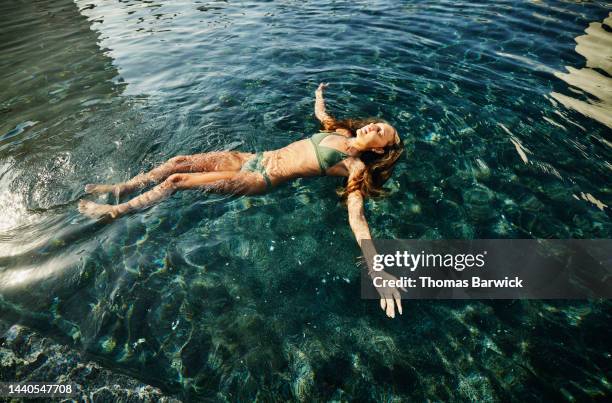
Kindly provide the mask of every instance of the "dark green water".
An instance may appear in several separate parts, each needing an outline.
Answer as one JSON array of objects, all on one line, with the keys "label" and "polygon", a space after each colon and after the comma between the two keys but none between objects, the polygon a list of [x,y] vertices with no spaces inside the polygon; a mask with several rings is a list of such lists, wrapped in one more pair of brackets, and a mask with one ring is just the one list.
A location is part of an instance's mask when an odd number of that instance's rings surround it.
[{"label": "dark green water", "polygon": [[339,117],[380,116],[394,124],[411,149],[389,182],[390,197],[367,203],[367,215],[375,238],[611,238],[612,134],[611,4],[594,1],[490,1],[473,4],[447,1],[167,2],[57,0],[1,2],[0,15],[0,314],[3,321],[25,323],[66,343],[72,343],[106,366],[162,388],[165,392],[187,400],[459,400],[504,401],[510,399],[582,400],[607,397],[612,389],[612,306],[609,301],[405,301],[403,317],[389,321],[374,301],[359,300],[358,249],[348,226],[346,211],[335,196],[336,178],[297,180],[261,197],[221,197],[186,191],[149,210],[111,223],[94,223],[78,215],[76,205],[86,183],[122,181],[177,154],[232,149],[250,151],[274,149],[311,134],[319,127],[313,115],[314,90],[320,81],[331,81],[327,94],[328,110]]}]

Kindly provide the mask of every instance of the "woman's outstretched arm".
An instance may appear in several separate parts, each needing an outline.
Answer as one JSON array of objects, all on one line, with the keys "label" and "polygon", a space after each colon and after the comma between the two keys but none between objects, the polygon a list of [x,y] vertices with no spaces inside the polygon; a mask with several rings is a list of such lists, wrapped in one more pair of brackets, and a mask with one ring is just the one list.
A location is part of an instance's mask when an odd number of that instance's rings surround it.
[{"label": "woman's outstretched arm", "polygon": [[363,240],[367,240],[372,239],[367,221],[365,217],[363,196],[360,191],[356,191],[349,194],[347,200],[347,204],[349,216],[349,223],[351,228],[360,247],[363,247]]},{"label": "woman's outstretched arm", "polygon": [[[350,193],[347,199],[347,203],[349,216],[349,223],[357,241],[361,248],[366,259],[372,259],[376,253],[371,243],[365,243],[364,240],[370,240],[371,238],[369,227],[364,214],[364,202],[362,193],[358,190]],[[380,296],[380,305],[382,310],[386,312],[387,316],[393,318],[395,317],[395,304],[400,314],[402,314],[401,296],[397,288],[388,288],[377,287],[376,289]],[[388,273],[383,271],[374,272],[369,270],[370,278],[381,277],[386,280],[395,280],[396,278]]]}]

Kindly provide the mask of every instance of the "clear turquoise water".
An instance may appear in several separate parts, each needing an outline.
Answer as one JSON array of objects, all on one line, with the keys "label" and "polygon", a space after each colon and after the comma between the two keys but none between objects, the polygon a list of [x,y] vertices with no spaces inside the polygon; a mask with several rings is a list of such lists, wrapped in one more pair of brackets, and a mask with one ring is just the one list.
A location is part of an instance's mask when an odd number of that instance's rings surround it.
[{"label": "clear turquoise water", "polygon": [[227,197],[185,192],[147,211],[109,223],[92,223],[77,214],[76,205],[85,183],[122,181],[177,154],[227,149],[254,151],[273,149],[309,135],[318,128],[313,115],[313,93],[319,81],[329,81],[328,108],[339,117],[380,115],[395,124],[411,151],[395,170],[387,199],[367,202],[367,214],[374,236],[384,238],[609,238],[612,233],[611,206],[612,135],[605,116],[611,116],[610,75],[604,54],[611,49],[610,28],[600,26],[612,9],[606,2],[500,1],[478,2],[244,2],[66,1],[6,2],[0,6],[0,272],[0,318],[29,324],[43,333],[78,347],[106,366],[162,388],[167,393],[188,400],[426,400],[591,399],[611,394],[611,304],[607,301],[421,301],[404,303],[404,316],[391,322],[372,301],[359,300],[358,251],[347,222],[345,209],[335,197],[336,179],[297,180],[261,197]]}]

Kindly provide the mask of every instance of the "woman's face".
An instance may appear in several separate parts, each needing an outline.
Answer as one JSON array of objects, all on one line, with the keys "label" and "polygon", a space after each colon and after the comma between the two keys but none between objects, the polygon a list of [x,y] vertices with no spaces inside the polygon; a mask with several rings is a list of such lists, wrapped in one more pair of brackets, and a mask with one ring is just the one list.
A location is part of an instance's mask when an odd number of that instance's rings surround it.
[{"label": "woman's face", "polygon": [[356,131],[356,137],[361,145],[365,148],[373,149],[376,148],[383,148],[396,142],[395,136],[396,130],[391,125],[384,123],[370,123]]}]

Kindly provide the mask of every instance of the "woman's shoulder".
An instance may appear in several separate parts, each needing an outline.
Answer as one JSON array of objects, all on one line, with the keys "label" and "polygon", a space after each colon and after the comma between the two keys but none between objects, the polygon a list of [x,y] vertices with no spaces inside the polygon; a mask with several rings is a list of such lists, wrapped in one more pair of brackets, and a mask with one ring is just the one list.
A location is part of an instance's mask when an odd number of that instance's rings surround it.
[{"label": "woman's shoulder", "polygon": [[315,135],[327,136],[330,135],[346,137],[352,137],[352,133],[348,130],[343,128],[338,128],[333,131],[321,131]]},{"label": "woman's shoulder", "polygon": [[360,159],[357,157],[348,157],[343,161],[349,175],[357,174],[364,170],[366,167],[365,163]]},{"label": "woman's shoulder", "polygon": [[327,131],[321,130],[318,132],[312,135],[311,137],[320,137],[322,138],[331,135],[347,137],[352,137],[352,135],[350,131],[346,129],[340,128],[338,128],[333,131]]},{"label": "woman's shoulder", "polygon": [[343,128],[336,128],[335,133],[335,134],[340,135],[346,137],[351,137],[353,136],[350,130]]}]

